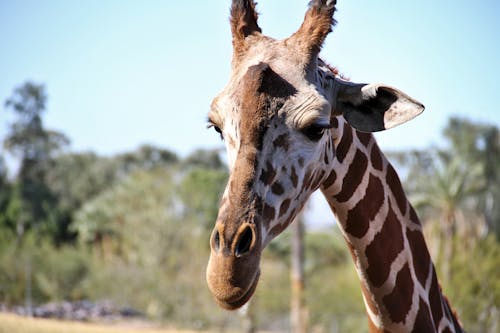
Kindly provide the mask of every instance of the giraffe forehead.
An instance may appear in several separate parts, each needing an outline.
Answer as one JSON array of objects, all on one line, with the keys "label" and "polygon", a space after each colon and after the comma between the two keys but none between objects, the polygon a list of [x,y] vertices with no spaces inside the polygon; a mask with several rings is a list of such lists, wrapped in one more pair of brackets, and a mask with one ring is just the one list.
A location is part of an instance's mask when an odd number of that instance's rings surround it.
[{"label": "giraffe forehead", "polygon": [[[303,128],[315,122],[320,123],[329,123],[331,115],[331,106],[320,85],[315,82],[309,82],[302,77],[302,81],[288,79],[286,75],[279,74],[268,64],[261,63],[249,68],[245,76],[239,81],[232,80],[218,96],[213,101],[209,117],[222,123],[239,127],[242,123],[246,129],[251,122],[255,128],[258,121],[270,120],[272,116],[279,114],[286,122],[284,125],[297,129]],[[263,67],[267,68],[261,73],[255,73],[255,67]]]},{"label": "giraffe forehead", "polygon": [[[301,55],[283,40],[279,41],[265,36],[255,37],[244,57],[233,62],[229,81],[221,94],[232,99],[239,98],[239,93],[246,85],[245,78],[250,70],[261,64],[265,64],[271,68],[274,74],[290,85],[294,87],[296,91],[301,91],[311,86],[311,83],[316,84],[315,80],[315,75],[310,75],[315,71],[305,65]],[[280,90],[278,84],[273,88]]]}]

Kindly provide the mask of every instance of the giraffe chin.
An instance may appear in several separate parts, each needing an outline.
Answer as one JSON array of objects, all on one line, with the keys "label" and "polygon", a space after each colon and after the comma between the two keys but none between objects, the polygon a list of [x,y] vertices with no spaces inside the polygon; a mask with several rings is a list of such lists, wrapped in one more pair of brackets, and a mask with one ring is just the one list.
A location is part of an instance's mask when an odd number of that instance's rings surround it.
[{"label": "giraffe chin", "polygon": [[260,275],[260,270],[258,270],[254,279],[251,285],[243,295],[234,297],[230,299],[225,300],[219,299],[215,296],[216,303],[223,309],[232,311],[240,308],[244,305],[250,300],[254,293],[257,287]]}]

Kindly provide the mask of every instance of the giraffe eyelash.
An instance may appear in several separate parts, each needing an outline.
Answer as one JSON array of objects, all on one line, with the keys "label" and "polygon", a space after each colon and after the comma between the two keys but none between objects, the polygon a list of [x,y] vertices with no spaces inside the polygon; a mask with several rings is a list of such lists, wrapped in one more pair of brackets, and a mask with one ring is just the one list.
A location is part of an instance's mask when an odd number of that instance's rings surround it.
[{"label": "giraffe eyelash", "polygon": [[209,119],[206,128],[208,129],[212,128],[218,133],[219,133],[221,140],[224,140],[223,133],[220,127],[216,125],[216,124]]},{"label": "giraffe eyelash", "polygon": [[305,127],[300,130],[302,134],[303,134],[310,140],[314,142],[316,142],[320,140],[323,136],[325,131],[333,127],[332,126],[331,124],[321,123],[313,123]]}]

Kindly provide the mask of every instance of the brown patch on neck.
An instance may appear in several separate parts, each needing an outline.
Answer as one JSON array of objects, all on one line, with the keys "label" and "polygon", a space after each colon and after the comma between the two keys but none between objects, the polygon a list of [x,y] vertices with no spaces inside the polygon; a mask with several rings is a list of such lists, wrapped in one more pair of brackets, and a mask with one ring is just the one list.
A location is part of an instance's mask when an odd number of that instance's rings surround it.
[{"label": "brown patch on neck", "polygon": [[413,260],[413,265],[415,269],[415,273],[420,284],[425,288],[426,281],[429,275],[429,272],[431,260],[422,232],[419,230],[411,231],[410,229],[406,229],[406,234],[410,247],[411,252]]},{"label": "brown patch on neck", "polygon": [[420,225],[420,221],[412,205],[410,203],[410,220],[414,223],[418,225]]},{"label": "brown patch on neck", "polygon": [[345,202],[349,200],[353,195],[358,187],[361,183],[364,175],[367,169],[368,164],[368,160],[365,154],[359,150],[357,150],[347,172],[346,176],[344,177],[341,190],[335,197],[339,202]]},{"label": "brown patch on neck", "polygon": [[384,203],[385,197],[382,183],[379,178],[371,174],[370,175],[369,182],[364,197],[348,212],[345,230],[354,237],[361,238],[365,235],[369,228],[370,221],[372,221]]},{"label": "brown patch on neck", "polygon": [[366,247],[365,252],[368,261],[367,276],[374,287],[378,287],[382,286],[389,276],[392,263],[404,248],[404,241],[400,222],[393,210],[389,200],[389,210],[382,228],[379,233],[376,234],[372,242]]},{"label": "brown patch on neck", "polygon": [[351,145],[353,141],[353,131],[350,125],[346,122],[345,121],[344,125],[341,139],[339,143],[336,148],[336,154],[337,160],[341,163],[343,162],[347,154],[351,147]]},{"label": "brown patch on neck", "polygon": [[419,303],[419,309],[415,321],[412,333],[431,332],[435,332],[437,327],[433,325],[430,314],[429,309],[427,305],[421,297]]},{"label": "brown patch on neck", "polygon": [[435,271],[433,268],[432,275],[431,286],[429,292],[429,301],[434,321],[434,325],[438,328],[439,323],[443,316],[443,299]]},{"label": "brown patch on neck", "polygon": [[367,147],[369,143],[370,143],[373,136],[371,133],[362,132],[358,131],[356,131],[356,134],[359,140],[363,145]]},{"label": "brown patch on neck", "polygon": [[383,167],[382,153],[381,152],[377,144],[375,142],[372,147],[370,157],[371,163],[374,169],[381,171],[382,171]]},{"label": "brown patch on neck", "polygon": [[337,178],[337,176],[335,170],[331,170],[330,174],[329,175],[325,180],[322,185],[323,190],[324,189],[327,189],[332,186],[335,182]]},{"label": "brown patch on neck", "polygon": [[398,272],[393,291],[389,294],[383,297],[383,301],[391,319],[395,323],[404,322],[407,315],[411,308],[414,285],[408,263]]}]

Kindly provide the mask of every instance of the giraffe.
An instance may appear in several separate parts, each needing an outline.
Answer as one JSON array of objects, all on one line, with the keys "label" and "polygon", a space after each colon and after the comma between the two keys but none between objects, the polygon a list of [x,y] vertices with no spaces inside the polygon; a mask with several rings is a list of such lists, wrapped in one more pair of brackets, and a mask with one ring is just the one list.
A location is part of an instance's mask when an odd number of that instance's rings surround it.
[{"label": "giraffe", "polygon": [[206,274],[208,286],[216,301],[222,308],[233,310],[242,306],[252,297],[260,277],[260,260],[263,249],[292,222],[314,190],[321,190],[335,215],[353,259],[360,281],[370,332],[464,332],[441,289],[424,238],[418,217],[406,197],[396,172],[379,148],[371,132],[387,129],[408,121],[423,112],[425,106],[400,90],[383,84],[361,84],[349,82],[341,77],[337,70],[318,58],[321,47],[334,24],[335,0],[312,0],[299,29],[287,39],[276,40],[262,34],[253,0],[233,0],[230,15],[233,55],[229,82],[213,100],[208,116],[209,127],[214,127],[226,144],[230,176],[220,203],[218,216],[210,240],[211,251]]}]

